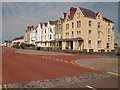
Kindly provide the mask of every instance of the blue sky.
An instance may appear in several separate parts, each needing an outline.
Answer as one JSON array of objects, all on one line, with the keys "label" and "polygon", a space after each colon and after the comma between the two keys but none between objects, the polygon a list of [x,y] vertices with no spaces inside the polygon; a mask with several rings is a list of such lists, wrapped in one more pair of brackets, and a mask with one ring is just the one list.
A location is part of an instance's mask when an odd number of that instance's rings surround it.
[{"label": "blue sky", "polygon": [[[36,25],[40,22],[47,22],[49,20],[55,20],[63,16],[63,12],[68,12],[69,14],[69,8],[72,6],[77,7],[81,6],[82,7],[88,8],[96,12],[100,12],[103,16],[105,16],[110,19],[114,21],[115,23],[115,41],[117,41],[118,23],[118,7],[117,2],[83,2],[70,2],[72,3],[64,2],[30,2],[2,2],[2,39],[5,40],[10,40],[16,37],[23,35],[25,30],[28,25]],[[8,0],[4,0],[6,1]]]}]

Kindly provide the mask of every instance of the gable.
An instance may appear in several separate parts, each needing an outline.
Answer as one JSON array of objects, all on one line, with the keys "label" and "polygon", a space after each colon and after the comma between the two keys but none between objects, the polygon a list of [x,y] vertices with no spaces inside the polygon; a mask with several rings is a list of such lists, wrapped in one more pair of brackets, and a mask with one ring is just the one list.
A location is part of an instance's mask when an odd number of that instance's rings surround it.
[{"label": "gable", "polygon": [[73,17],[74,18],[81,18],[79,17],[84,16],[82,12],[78,7]]}]

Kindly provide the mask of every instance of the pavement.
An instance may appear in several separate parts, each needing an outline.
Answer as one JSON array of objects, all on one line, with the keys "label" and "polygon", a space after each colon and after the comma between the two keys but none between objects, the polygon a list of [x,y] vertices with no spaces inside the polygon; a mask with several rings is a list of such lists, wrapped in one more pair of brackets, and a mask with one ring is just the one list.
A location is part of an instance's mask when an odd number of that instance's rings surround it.
[{"label": "pavement", "polygon": [[[92,81],[91,81],[86,84],[87,82],[83,85],[84,88],[84,85],[91,85],[99,88],[101,82],[105,82],[108,83],[107,87],[117,87],[115,88],[119,87],[116,85],[118,84],[117,79],[116,79],[119,75],[117,71],[118,71],[117,65],[118,61],[116,58],[110,58],[101,56],[93,55],[76,55],[65,53],[50,52],[44,51],[40,51],[38,52],[30,50],[20,50],[5,48],[3,48],[2,51],[2,78],[3,84],[11,84],[29,82],[41,80],[46,80],[64,77],[70,76],[68,77],[79,76],[89,74],[98,74],[111,72],[108,74],[114,75],[114,77],[109,77],[109,78],[105,80],[104,78],[102,81],[102,79],[95,81],[94,80],[92,84],[88,84],[92,82]],[[69,87],[71,86],[76,87],[77,84],[72,84],[64,87]],[[79,84],[78,87],[80,86],[81,88],[82,83]],[[101,84],[101,87],[104,87],[104,84]],[[114,82],[113,86],[110,84]],[[96,85],[94,85],[95,82],[96,82]],[[61,88],[65,86],[63,84],[63,86]],[[97,83],[98,81],[98,85]],[[97,85],[99,86],[96,86]]]},{"label": "pavement", "polygon": [[101,70],[111,72],[118,73],[118,69],[119,65],[117,64],[120,64],[118,61],[118,58],[104,58],[106,59],[101,60],[103,59],[88,59],[80,60],[76,60],[75,63],[81,66],[92,68],[99,70]]},{"label": "pavement", "polygon": [[108,78],[94,80],[91,80],[86,82],[73,84],[66,85],[57,87],[53,87],[56,88],[69,88],[67,87],[72,88],[89,88],[91,90],[105,90],[102,88],[111,88],[112,89],[113,87],[113,90],[117,90],[115,88],[119,87],[118,86],[118,77],[112,77]]}]

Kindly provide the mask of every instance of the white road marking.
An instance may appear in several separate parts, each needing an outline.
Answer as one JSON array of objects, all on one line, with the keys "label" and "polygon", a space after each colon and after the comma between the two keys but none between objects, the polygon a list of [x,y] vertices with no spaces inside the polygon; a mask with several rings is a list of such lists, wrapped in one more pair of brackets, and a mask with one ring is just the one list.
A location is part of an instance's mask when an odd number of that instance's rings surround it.
[{"label": "white road marking", "polygon": [[68,61],[64,61],[66,63],[70,63]]},{"label": "white road marking", "polygon": [[72,64],[76,64],[74,62],[70,62]]},{"label": "white road marking", "polygon": [[87,67],[94,70],[98,70],[92,67]]},{"label": "white road marking", "polygon": [[59,61],[57,58],[56,61]]},{"label": "white road marking", "polygon": [[97,89],[89,85],[86,85],[86,87],[94,90],[98,90]]},{"label": "white road marking", "polygon": [[112,74],[118,76],[120,76],[118,73],[111,72],[107,72],[107,73]]},{"label": "white road marking", "polygon": [[63,60],[59,60],[62,62],[63,62]]}]

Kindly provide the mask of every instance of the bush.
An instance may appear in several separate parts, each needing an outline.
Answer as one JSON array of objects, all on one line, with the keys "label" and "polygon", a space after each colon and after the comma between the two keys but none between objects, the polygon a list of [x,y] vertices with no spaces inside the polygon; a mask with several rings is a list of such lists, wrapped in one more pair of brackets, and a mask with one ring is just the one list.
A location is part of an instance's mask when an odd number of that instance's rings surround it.
[{"label": "bush", "polygon": [[18,49],[21,47],[17,44],[15,45],[14,45],[11,47]]},{"label": "bush", "polygon": [[41,50],[41,47],[37,47],[37,50]]},{"label": "bush", "polygon": [[87,53],[87,49],[83,49],[83,53]]},{"label": "bush", "polygon": [[93,53],[93,49],[89,49],[89,53]]},{"label": "bush", "polygon": [[27,44],[23,43],[21,43],[20,46],[21,49],[25,49],[27,46]]}]

